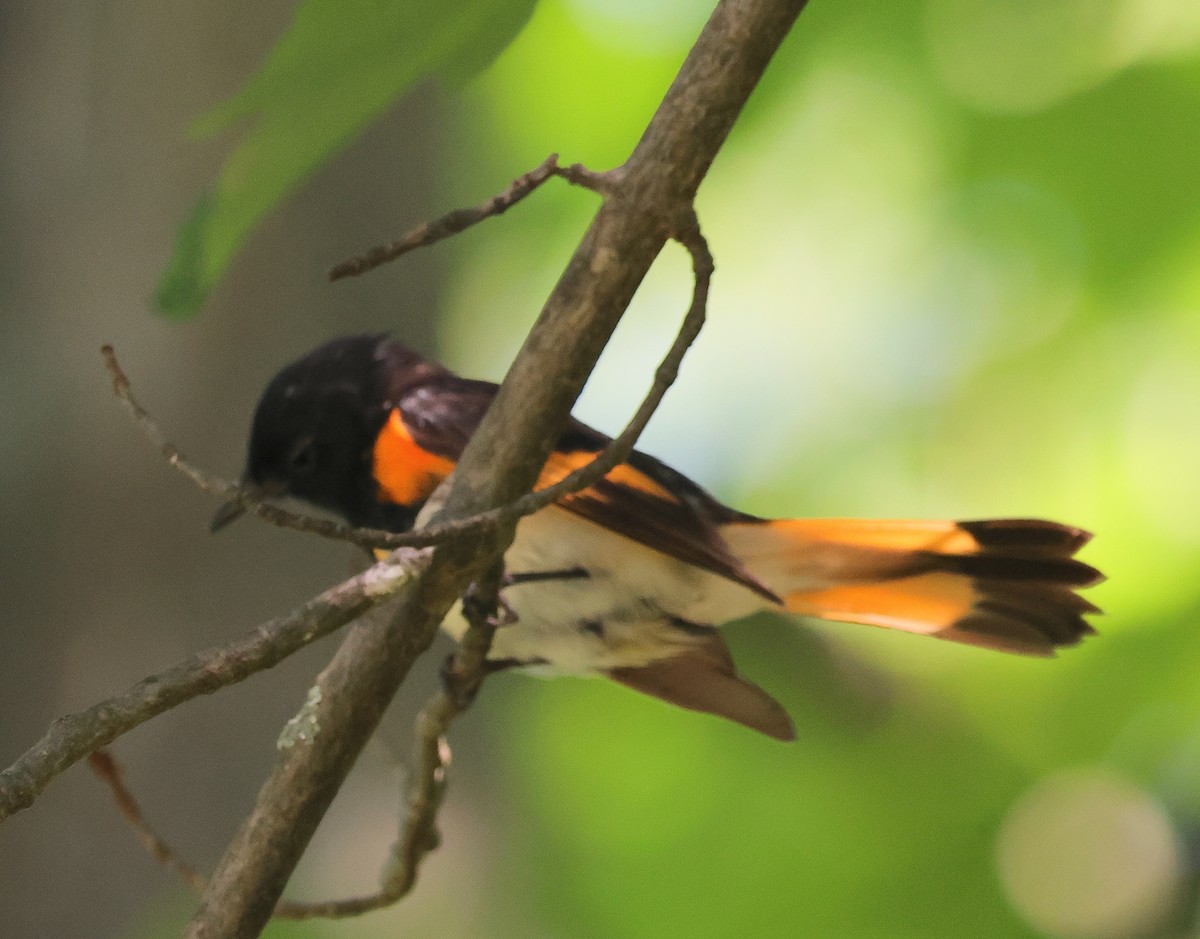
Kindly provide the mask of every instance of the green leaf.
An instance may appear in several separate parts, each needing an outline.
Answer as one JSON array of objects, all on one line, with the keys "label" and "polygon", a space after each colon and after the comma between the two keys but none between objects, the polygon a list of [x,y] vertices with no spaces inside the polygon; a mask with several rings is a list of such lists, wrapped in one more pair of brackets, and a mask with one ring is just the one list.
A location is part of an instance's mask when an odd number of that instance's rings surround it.
[{"label": "green leaf", "polygon": [[225,163],[212,191],[200,197],[177,236],[174,250],[154,295],[157,307],[170,316],[187,316],[197,311],[259,219],[358,134],[394,100],[421,80],[435,75],[456,84],[487,66],[513,40],[530,16],[536,0],[458,0],[450,5],[438,0],[304,0],[291,27],[277,43],[259,72],[231,99],[217,106],[193,126],[193,133],[205,136],[249,119],[255,123]]}]

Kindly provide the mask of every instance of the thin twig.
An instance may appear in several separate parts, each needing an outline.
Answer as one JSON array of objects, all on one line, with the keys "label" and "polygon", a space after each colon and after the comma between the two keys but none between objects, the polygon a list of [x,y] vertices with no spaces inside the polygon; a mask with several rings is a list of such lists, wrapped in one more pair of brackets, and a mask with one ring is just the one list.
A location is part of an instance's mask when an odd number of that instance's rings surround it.
[{"label": "thin twig", "polygon": [[284,616],[264,622],[246,636],[227,645],[198,652],[168,668],[141,680],[128,690],[81,711],[54,720],[43,738],[0,775],[0,820],[31,805],[45,787],[70,766],[148,720],[197,696],[211,693],[275,665],[294,652],[364,614],[387,599],[429,565],[430,550],[398,552],[368,570],[328,590]]},{"label": "thin twig", "polygon": [[553,176],[559,176],[574,184],[603,193],[608,185],[605,174],[591,172],[578,163],[564,168],[558,165],[557,154],[551,154],[537,167],[512,181],[506,189],[476,207],[453,210],[440,218],[417,226],[396,240],[370,249],[363,254],[339,263],[329,271],[328,280],[333,281],[362,274],[412,251],[460,233],[486,219],[500,215],[527,196]]},{"label": "thin twig", "polygon": [[199,893],[203,892],[207,883],[206,878],[177,854],[147,823],[136,799],[125,783],[120,767],[108,751],[98,750],[88,755],[88,764],[98,778],[109,786],[118,809],[152,857],[161,864],[174,868],[189,886]]},{"label": "thin twig", "polygon": [[126,408],[143,432],[158,448],[168,463],[190,478],[202,491],[225,498],[236,497],[240,492],[241,487],[199,469],[185,459],[177,447],[168,440],[145,410],[133,396],[130,382],[122,368],[111,345],[106,344],[101,347],[101,354],[112,377],[114,393]]},{"label": "thin twig", "polygon": [[[276,525],[366,547],[374,547],[393,533],[376,529],[355,529],[334,521],[289,511],[264,501],[262,495],[251,488],[225,480],[192,464],[166,436],[133,394],[132,386],[111,345],[106,344],[101,347],[101,354],[112,378],[114,393],[142,431],[159,450],[170,465],[185,475],[201,490],[226,500],[236,500],[248,511]],[[414,536],[411,547],[423,547],[435,543],[436,538]]]},{"label": "thin twig", "polygon": [[[695,284],[692,304],[679,335],[658,367],[652,387],[626,427],[594,459],[554,484],[531,493],[507,505],[464,518],[438,523],[423,529],[401,533],[371,528],[361,528],[284,509],[262,500],[261,494],[218,478],[190,463],[175,445],[170,442],[133,394],[131,385],[110,344],[100,350],[113,379],[113,390],[144,432],[172,466],[180,470],[203,491],[228,499],[237,499],[254,515],[279,526],[357,545],[369,549],[394,550],[401,547],[428,547],[453,536],[476,533],[517,521],[591,485],[628,458],[634,444],[675,379],[683,357],[703,325],[713,261],[693,213],[682,216],[672,235],[692,254]],[[587,172],[577,167],[569,167],[569,173]],[[605,174],[588,174],[593,181]]]},{"label": "thin twig", "polygon": [[[308,903],[283,900],[276,907],[274,916],[285,919],[341,918],[357,915],[393,904],[414,886],[420,858],[437,846],[436,813],[443,799],[450,753],[444,734],[459,696],[444,691],[430,699],[419,715],[416,723],[417,761],[421,771],[414,778],[402,833],[391,853],[383,888],[374,894],[323,902]],[[118,810],[146,850],[155,861],[176,871],[188,887],[202,895],[209,880],[180,856],[148,823],[136,798],[125,782],[120,766],[106,749],[89,753],[87,761],[96,776],[109,787]]]}]

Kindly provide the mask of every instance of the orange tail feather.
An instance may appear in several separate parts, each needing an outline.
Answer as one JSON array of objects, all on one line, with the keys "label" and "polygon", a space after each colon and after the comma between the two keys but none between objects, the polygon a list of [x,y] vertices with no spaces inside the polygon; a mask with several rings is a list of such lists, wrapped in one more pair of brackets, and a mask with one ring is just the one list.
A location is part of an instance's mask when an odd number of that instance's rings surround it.
[{"label": "orange tail feather", "polygon": [[1050,656],[1058,646],[1071,645],[1093,631],[1083,616],[1099,610],[1075,591],[1103,579],[1098,571],[1073,557],[1091,536],[1080,529],[1039,520],[1022,519],[952,522],[799,519],[728,524],[722,531],[733,551],[754,575],[785,599],[788,611],[813,617],[893,628],[1010,652]]}]

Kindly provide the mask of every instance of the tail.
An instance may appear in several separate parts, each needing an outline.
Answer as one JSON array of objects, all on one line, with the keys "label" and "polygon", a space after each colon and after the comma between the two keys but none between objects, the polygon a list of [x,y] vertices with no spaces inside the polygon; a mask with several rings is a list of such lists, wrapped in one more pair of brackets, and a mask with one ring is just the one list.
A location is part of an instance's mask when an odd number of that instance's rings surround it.
[{"label": "tail", "polygon": [[1047,521],[1018,519],[953,522],[794,519],[790,520],[737,522],[722,526],[722,536],[749,571],[783,598],[788,611],[808,616],[892,628],[1014,653],[1051,656],[1057,647],[1072,645],[1094,631],[1083,616],[1100,611],[1075,591],[1103,580],[1101,573],[1073,556],[1091,537],[1087,531]]}]

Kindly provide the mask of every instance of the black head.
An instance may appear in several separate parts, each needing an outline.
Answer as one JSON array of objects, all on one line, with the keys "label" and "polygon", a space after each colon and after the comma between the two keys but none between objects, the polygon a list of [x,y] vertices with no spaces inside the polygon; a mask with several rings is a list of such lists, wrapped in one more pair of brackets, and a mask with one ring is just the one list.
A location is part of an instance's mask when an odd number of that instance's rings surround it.
[{"label": "black head", "polygon": [[[375,440],[404,386],[418,373],[443,370],[385,335],[362,335],[335,339],[281,370],[266,387],[257,406],[249,443],[245,480],[274,495],[287,494],[340,514],[353,524],[375,524],[379,503],[371,468]],[[215,524],[228,519],[219,514]]]}]

